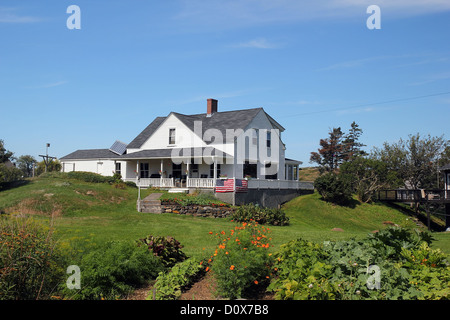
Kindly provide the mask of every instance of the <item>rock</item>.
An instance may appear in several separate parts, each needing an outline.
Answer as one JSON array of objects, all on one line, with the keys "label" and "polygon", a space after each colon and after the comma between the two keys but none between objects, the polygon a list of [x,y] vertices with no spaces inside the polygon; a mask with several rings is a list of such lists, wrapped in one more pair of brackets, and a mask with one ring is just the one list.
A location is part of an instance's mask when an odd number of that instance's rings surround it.
[{"label": "rock", "polygon": [[389,225],[397,227],[399,227],[399,225],[394,223],[395,222],[389,221],[383,221],[384,226],[385,225]]}]

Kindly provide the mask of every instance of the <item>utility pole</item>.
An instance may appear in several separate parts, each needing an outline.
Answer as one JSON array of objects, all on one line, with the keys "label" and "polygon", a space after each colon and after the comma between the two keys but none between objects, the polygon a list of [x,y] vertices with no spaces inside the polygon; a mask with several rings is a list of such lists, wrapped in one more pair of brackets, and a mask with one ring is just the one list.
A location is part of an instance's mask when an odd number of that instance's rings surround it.
[{"label": "utility pole", "polygon": [[43,158],[45,165],[45,172],[47,172],[49,160],[49,158],[51,162],[52,160],[57,158],[56,157],[50,156],[48,154],[48,148],[50,147],[50,143],[46,143],[46,155],[38,155]]}]

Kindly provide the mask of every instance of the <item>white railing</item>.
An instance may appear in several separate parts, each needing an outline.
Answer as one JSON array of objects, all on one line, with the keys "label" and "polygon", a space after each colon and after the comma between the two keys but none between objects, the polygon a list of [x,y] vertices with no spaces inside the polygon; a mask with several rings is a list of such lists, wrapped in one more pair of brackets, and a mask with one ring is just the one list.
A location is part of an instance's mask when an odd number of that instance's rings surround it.
[{"label": "white railing", "polygon": [[196,188],[213,188],[214,186],[214,178],[188,178],[187,181],[187,187]]},{"label": "white railing", "polygon": [[302,189],[313,190],[314,186],[312,182],[308,182],[291,180],[276,180],[254,179],[249,179],[248,182],[248,188],[251,189]]},{"label": "white railing", "polygon": [[158,187],[167,188],[174,187],[174,179],[172,178],[141,178],[138,180],[130,178],[126,178],[123,180],[128,181],[130,181],[135,182],[137,186],[146,187]]}]

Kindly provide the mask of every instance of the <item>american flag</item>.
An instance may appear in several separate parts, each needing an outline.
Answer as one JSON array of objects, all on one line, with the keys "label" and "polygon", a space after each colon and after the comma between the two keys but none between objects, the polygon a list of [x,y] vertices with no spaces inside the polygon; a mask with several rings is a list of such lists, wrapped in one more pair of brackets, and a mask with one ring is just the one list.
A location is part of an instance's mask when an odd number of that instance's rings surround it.
[{"label": "american flag", "polygon": [[[234,190],[234,179],[227,179],[223,180],[219,178],[216,182],[216,192],[233,192]],[[248,188],[248,185],[247,180],[243,179],[236,179],[236,183],[235,190],[237,192],[247,192]]]},{"label": "american flag", "polygon": [[234,186],[234,179],[217,179],[216,184],[216,192],[233,192]]},{"label": "american flag", "polygon": [[247,192],[248,190],[248,181],[244,179],[236,179],[236,192]]}]

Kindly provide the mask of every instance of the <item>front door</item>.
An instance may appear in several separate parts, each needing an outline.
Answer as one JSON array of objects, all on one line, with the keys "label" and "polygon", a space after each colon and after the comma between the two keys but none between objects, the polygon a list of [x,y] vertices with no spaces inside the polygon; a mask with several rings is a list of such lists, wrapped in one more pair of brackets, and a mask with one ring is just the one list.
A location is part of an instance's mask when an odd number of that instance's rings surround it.
[{"label": "front door", "polygon": [[172,169],[172,177],[176,179],[178,178],[181,179],[181,164],[173,164]]}]

